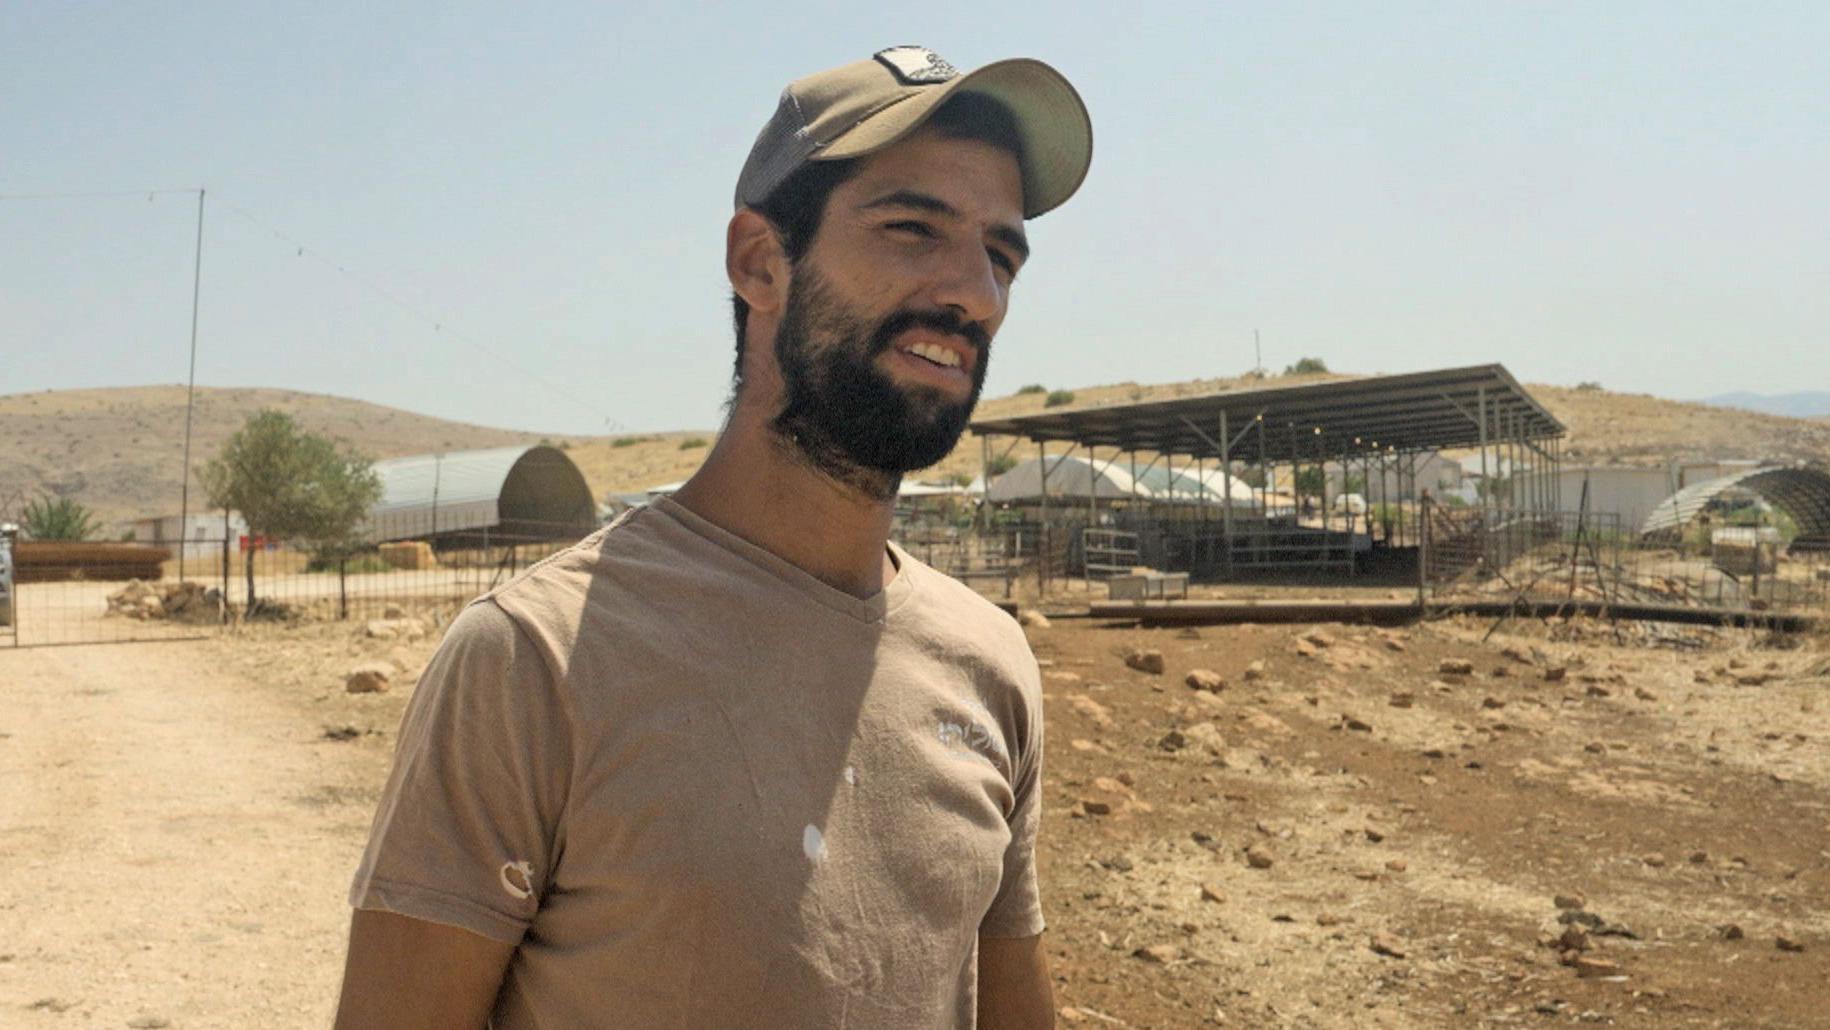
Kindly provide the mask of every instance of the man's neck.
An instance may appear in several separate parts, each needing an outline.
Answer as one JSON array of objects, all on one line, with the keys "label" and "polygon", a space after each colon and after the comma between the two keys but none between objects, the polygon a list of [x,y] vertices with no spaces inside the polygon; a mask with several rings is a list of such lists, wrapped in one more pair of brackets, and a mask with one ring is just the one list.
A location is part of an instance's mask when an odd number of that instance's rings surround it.
[{"label": "man's neck", "polygon": [[833,479],[801,460],[759,420],[739,406],[703,465],[674,496],[675,501],[713,524],[780,557],[832,587],[862,599],[878,594],[897,573],[886,548],[893,511],[893,497],[879,500]]}]

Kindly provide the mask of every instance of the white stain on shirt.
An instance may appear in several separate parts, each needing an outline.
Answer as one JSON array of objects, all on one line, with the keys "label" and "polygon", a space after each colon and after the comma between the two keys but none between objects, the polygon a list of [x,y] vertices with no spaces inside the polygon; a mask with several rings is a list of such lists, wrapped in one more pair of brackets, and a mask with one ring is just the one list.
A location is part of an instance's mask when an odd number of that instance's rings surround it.
[{"label": "white stain on shirt", "polygon": [[857,786],[859,779],[857,771],[855,767],[847,765],[842,772],[843,779],[850,786]]},{"label": "white stain on shirt", "polygon": [[804,828],[802,844],[803,850],[809,860],[818,863],[824,861],[828,854],[828,850],[822,834],[818,827],[810,824]]},{"label": "white stain on shirt", "polygon": [[532,879],[531,862],[523,861],[504,863],[499,872],[501,886],[512,896],[520,900],[526,900],[532,896]]}]

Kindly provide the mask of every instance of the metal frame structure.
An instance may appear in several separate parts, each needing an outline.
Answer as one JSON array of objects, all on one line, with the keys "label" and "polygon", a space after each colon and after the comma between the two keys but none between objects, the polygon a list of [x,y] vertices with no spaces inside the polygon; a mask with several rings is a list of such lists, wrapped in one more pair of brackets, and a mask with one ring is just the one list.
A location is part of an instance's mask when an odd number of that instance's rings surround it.
[{"label": "metal frame structure", "polygon": [[[1451,448],[1478,451],[1483,485],[1477,506],[1493,514],[1483,525],[1495,527],[1515,515],[1559,510],[1558,472],[1565,428],[1498,363],[1409,374],[1251,387],[1188,397],[977,420],[970,427],[983,437],[1007,436],[1036,442],[1046,470],[1050,443],[1069,445],[1062,457],[1084,447],[1090,458],[1113,460],[1128,452],[1134,469],[1140,453],[1155,462],[1194,464],[1198,471],[1212,461],[1230,476],[1254,467],[1262,484],[1253,516],[1241,517],[1230,503],[1220,503],[1217,519],[1204,496],[1171,507],[1193,510],[1146,515],[1193,523],[1186,536],[1218,546],[1217,572],[1227,577],[1246,567],[1323,567],[1353,570],[1353,534],[1376,535],[1350,511],[1334,519],[1328,494],[1328,468],[1363,477],[1368,493],[1385,501],[1383,540],[1386,546],[1418,546],[1418,457]],[[1320,535],[1293,516],[1287,526],[1275,526],[1271,506],[1280,470],[1294,481],[1304,467],[1321,467]],[[1044,524],[1051,521],[1045,480],[1040,515]]]}]

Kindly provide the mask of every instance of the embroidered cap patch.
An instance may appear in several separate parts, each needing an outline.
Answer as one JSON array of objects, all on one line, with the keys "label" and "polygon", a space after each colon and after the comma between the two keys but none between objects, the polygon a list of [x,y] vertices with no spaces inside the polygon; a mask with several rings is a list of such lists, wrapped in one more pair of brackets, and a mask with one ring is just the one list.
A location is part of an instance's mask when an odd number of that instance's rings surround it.
[{"label": "embroidered cap patch", "polygon": [[923,85],[944,82],[956,77],[960,74],[953,66],[929,49],[917,46],[900,46],[883,50],[874,55],[876,59],[891,69],[905,85]]}]

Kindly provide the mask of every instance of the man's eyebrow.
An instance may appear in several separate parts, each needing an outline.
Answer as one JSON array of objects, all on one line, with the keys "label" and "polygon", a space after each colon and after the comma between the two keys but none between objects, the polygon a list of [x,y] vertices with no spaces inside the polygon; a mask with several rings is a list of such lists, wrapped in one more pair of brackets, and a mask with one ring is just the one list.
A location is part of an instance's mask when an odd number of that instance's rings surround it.
[{"label": "man's eyebrow", "polygon": [[[869,201],[861,206],[866,210],[888,207],[903,207],[955,218],[961,217],[960,212],[950,204],[938,197],[915,190],[899,189]],[[1017,252],[1020,258],[1027,259],[1030,253],[1030,248],[1024,233],[1014,226],[999,225],[990,229],[990,235]]]}]

